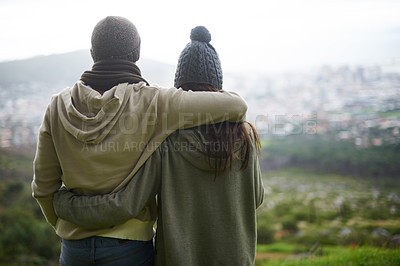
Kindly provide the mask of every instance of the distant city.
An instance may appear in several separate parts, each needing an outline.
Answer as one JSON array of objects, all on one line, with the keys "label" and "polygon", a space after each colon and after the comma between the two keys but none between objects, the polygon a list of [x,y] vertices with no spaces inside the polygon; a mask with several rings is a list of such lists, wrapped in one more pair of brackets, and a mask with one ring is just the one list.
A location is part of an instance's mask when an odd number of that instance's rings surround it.
[{"label": "distant city", "polygon": [[[397,143],[400,139],[400,64],[392,64],[368,66],[324,66],[317,69],[300,72],[288,72],[275,75],[244,73],[239,74],[225,73],[224,80],[224,89],[239,92],[245,99],[249,105],[247,119],[255,125],[261,137],[266,138],[284,137],[295,134],[328,134],[340,140],[353,142],[359,148]],[[56,93],[65,87],[64,83],[50,85],[34,81],[17,84],[13,84],[8,88],[0,87],[0,147],[35,146],[37,135],[44,112],[52,94]]]},{"label": "distant city", "polygon": [[327,134],[332,135],[341,140],[350,141],[361,148],[397,143],[400,139],[400,65],[394,62],[386,65],[362,66],[342,66],[338,67],[324,66],[312,71],[286,73],[273,76],[230,76],[225,87],[240,92],[249,104],[248,120],[255,124],[262,138],[281,137],[296,134]]}]

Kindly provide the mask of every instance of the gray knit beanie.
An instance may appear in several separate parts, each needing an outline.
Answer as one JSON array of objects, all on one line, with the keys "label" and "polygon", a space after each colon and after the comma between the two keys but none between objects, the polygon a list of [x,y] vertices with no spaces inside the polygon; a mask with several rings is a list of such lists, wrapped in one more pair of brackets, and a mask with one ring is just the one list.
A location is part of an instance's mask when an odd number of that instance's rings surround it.
[{"label": "gray knit beanie", "polygon": [[116,16],[108,16],[97,23],[93,31],[91,41],[92,47],[91,52],[94,62],[105,59],[125,59],[134,62],[138,61],[140,54],[140,44],[141,42],[139,34],[134,24],[125,18]]},{"label": "gray knit beanie", "polygon": [[178,88],[184,84],[189,83],[198,83],[211,85],[219,90],[222,90],[222,82],[223,76],[220,61],[217,53],[213,46],[209,43],[211,40],[211,35],[205,26],[197,26],[191,30],[191,34],[190,36],[191,42],[187,44],[181,53],[179,58],[175,76],[174,86]]}]

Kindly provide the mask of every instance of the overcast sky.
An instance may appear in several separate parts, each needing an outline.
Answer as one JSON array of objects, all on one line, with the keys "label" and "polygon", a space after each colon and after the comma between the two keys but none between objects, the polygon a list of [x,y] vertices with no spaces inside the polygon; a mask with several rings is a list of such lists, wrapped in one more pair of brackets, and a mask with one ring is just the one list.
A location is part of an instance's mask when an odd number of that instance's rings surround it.
[{"label": "overcast sky", "polygon": [[181,51],[189,41],[190,29],[198,25],[204,25],[211,31],[212,43],[219,53],[224,70],[247,71],[247,70],[268,71],[314,66],[323,64],[360,63],[381,63],[400,58],[400,1],[392,0],[250,0],[243,1],[229,0],[203,0],[199,1],[175,0],[122,1],[78,0],[59,1],[55,0],[0,0],[0,61],[6,61],[56,53],[62,53],[79,49],[89,49],[91,32],[98,21],[108,15],[119,15],[129,19],[137,26],[142,38],[142,58],[148,58],[170,63],[175,65]]}]

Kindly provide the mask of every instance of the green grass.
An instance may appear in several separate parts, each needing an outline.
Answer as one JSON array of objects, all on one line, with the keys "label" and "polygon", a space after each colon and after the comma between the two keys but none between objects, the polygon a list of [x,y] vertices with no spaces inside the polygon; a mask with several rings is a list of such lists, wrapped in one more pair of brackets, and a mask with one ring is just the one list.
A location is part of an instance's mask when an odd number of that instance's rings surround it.
[{"label": "green grass", "polygon": [[[398,249],[389,249],[370,247],[359,247],[353,248],[336,246],[338,247],[322,247],[322,256],[311,256],[304,258],[299,258],[299,255],[295,255],[284,258],[264,260],[257,260],[255,265],[260,266],[266,265],[270,266],[279,265],[289,266],[308,265],[322,265],[326,266],[333,265],[382,265],[389,266],[400,265],[400,253]],[[268,250],[268,247],[262,246],[260,250]]]},{"label": "green grass", "polygon": [[257,252],[268,253],[270,252],[287,253],[291,254],[296,252],[299,250],[298,247],[298,246],[292,244],[281,242],[276,242],[278,243],[268,244],[269,245],[261,244],[257,245]]},{"label": "green grass", "polygon": [[[391,178],[382,178],[376,179],[364,177],[356,177],[333,174],[324,174],[306,171],[301,169],[284,169],[286,170],[264,172],[265,195],[263,204],[258,211],[258,230],[259,244],[257,249],[258,255],[257,265],[400,265],[400,251],[387,248],[391,238],[400,233],[399,198],[399,180]],[[385,235],[377,235],[373,232],[377,229],[386,231]],[[351,243],[358,244],[356,249],[350,249]],[[314,255],[310,257],[310,249]]]}]

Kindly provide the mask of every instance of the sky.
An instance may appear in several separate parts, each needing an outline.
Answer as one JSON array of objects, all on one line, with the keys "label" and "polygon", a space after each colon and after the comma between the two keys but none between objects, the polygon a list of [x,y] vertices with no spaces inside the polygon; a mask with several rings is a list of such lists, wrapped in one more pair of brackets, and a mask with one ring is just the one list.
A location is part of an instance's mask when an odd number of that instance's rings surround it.
[{"label": "sky", "polygon": [[400,1],[392,0],[250,0],[243,1],[231,0],[204,0],[200,1],[182,0],[113,1],[91,0],[0,0],[0,62],[83,49],[90,50],[90,39],[92,31],[97,22],[109,15],[123,16],[132,21],[137,27],[142,39],[141,57],[176,65],[180,53],[189,41],[190,30],[195,26],[202,25],[208,28],[212,36],[211,44],[215,47],[220,57],[224,71],[280,71],[288,69],[299,69],[330,64],[379,64],[400,61]]}]

